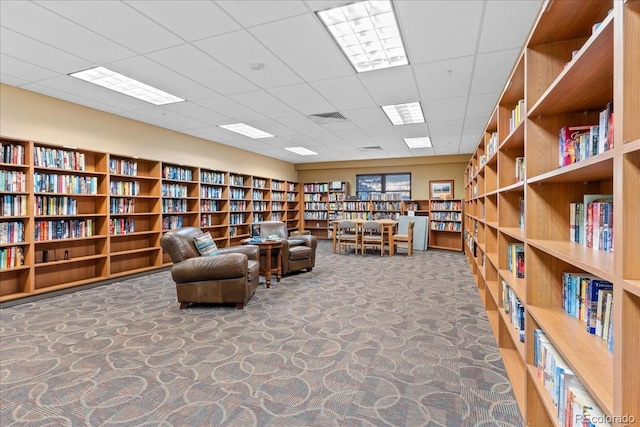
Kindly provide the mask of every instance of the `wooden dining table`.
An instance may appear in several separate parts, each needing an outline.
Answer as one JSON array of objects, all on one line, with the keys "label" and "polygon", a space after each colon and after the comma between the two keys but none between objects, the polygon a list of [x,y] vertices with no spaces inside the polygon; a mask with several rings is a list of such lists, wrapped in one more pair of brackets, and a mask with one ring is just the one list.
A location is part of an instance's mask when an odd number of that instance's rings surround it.
[{"label": "wooden dining table", "polygon": [[365,222],[377,222],[383,225],[383,240],[385,233],[388,237],[387,243],[389,247],[389,254],[390,256],[394,255],[395,248],[393,244],[393,239],[394,229],[398,222],[399,221],[391,219],[387,219],[367,220],[358,218],[356,219],[347,219],[335,220],[331,221],[332,227],[332,249],[335,254],[337,247],[337,238],[338,226],[340,222],[345,220],[349,221],[353,221],[357,226],[361,226]]}]

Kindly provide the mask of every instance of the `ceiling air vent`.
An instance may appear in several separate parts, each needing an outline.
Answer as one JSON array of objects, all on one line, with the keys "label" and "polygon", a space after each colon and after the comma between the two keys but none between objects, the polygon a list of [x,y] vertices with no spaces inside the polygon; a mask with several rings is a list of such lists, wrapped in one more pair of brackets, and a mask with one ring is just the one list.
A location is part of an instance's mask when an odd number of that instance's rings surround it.
[{"label": "ceiling air vent", "polygon": [[335,123],[347,121],[347,120],[341,113],[337,112],[331,112],[327,113],[313,114],[308,116],[311,120],[318,124],[324,125],[325,124]]},{"label": "ceiling air vent", "polygon": [[359,148],[364,151],[369,151],[382,150],[382,147],[378,146],[367,146]]}]

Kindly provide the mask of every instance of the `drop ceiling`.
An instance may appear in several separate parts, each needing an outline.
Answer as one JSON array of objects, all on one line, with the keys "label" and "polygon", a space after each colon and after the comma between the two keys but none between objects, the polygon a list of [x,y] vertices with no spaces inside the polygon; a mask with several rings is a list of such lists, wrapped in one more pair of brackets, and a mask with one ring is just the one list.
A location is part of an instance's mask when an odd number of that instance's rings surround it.
[{"label": "drop ceiling", "polygon": [[[0,79],[2,83],[186,134],[293,163],[299,163],[447,155],[473,153],[542,3],[538,0],[422,0],[392,1],[409,60],[409,65],[357,74],[317,17],[315,12],[352,2],[323,0],[149,1],[50,1],[0,0]],[[72,72],[103,66],[183,98],[187,101],[158,107],[69,76]],[[420,101],[427,122],[394,127],[379,106]],[[254,140],[217,127],[239,121],[276,136]],[[431,137],[433,148],[408,149],[402,138]],[[300,156],[283,149],[299,145],[316,152],[317,156]],[[346,119],[326,117],[327,113],[338,113]]]}]

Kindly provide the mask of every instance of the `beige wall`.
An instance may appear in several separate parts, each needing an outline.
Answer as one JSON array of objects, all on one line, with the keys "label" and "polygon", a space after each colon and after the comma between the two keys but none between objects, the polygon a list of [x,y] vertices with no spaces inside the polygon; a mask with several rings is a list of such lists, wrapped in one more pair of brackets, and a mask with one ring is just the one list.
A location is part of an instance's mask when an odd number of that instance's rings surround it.
[{"label": "beige wall", "polygon": [[0,136],[53,144],[68,145],[85,149],[124,155],[200,167],[293,181],[297,181],[297,173],[293,164],[241,150],[129,119],[6,85],[0,85]]},{"label": "beige wall", "polygon": [[427,199],[429,195],[429,180],[454,180],[455,198],[463,198],[464,192],[464,173],[471,155],[457,155],[454,156],[420,157],[412,158],[386,159],[363,161],[355,161],[327,163],[303,164],[297,165],[299,183],[310,182],[343,181],[349,182],[350,194],[355,195],[355,180],[357,174],[409,172],[412,178],[412,199]]},{"label": "beige wall", "polygon": [[314,182],[343,181],[350,182],[350,194],[355,194],[355,174],[403,172],[412,173],[413,198],[428,198],[428,180],[455,180],[455,198],[463,198],[463,175],[471,155],[406,158],[302,164],[296,165],[183,134],[6,85],[0,85],[0,136],[60,145],[68,145],[86,149],[200,167],[301,182]]}]

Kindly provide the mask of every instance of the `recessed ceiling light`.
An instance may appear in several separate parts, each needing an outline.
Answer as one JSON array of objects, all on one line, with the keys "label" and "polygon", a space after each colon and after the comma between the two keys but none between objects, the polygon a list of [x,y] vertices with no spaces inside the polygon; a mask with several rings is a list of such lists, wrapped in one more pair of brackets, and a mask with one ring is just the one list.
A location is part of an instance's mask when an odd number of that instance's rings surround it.
[{"label": "recessed ceiling light", "polygon": [[432,143],[431,142],[430,137],[418,137],[414,138],[405,138],[403,139],[406,145],[410,148],[428,148],[432,147]]},{"label": "recessed ceiling light", "polygon": [[393,125],[400,125],[425,122],[421,107],[419,102],[414,102],[412,103],[400,104],[383,106],[381,107]]},{"label": "recessed ceiling light", "polygon": [[185,101],[185,100],[153,87],[103,67],[97,67],[91,69],[69,74],[69,75],[104,87],[147,102],[157,105],[162,105]]},{"label": "recessed ceiling light", "polygon": [[364,72],[409,64],[391,1],[376,1],[359,2],[336,8],[317,12],[318,16],[357,72]]},{"label": "recessed ceiling light", "polygon": [[295,153],[304,156],[313,155],[317,155],[319,154],[311,150],[307,149],[303,147],[285,147],[284,149]]},{"label": "recessed ceiling light", "polygon": [[235,123],[237,124],[221,125],[218,126],[220,127],[239,134],[255,139],[274,137],[275,136],[260,130],[247,125],[243,123]]}]

